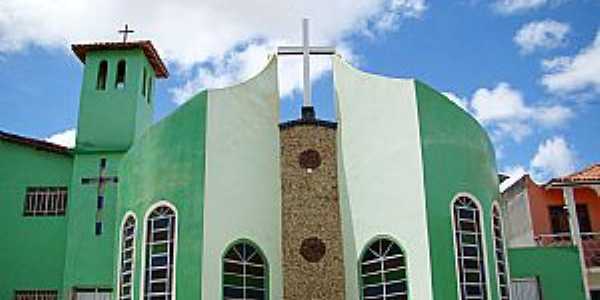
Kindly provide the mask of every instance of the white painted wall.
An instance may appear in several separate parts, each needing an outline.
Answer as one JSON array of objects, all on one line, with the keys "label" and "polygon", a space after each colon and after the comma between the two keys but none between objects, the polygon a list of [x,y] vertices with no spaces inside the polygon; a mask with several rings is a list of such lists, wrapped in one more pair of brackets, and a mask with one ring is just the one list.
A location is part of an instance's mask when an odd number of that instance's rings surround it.
[{"label": "white painted wall", "polygon": [[237,239],[249,239],[258,245],[266,255],[270,269],[270,299],[282,299],[281,262],[281,202],[279,149],[279,96],[277,84],[277,60],[274,56],[267,66],[260,74],[244,83],[224,89],[212,90],[208,91],[208,103],[206,147],[206,168],[204,222],[204,239],[202,264],[202,299],[222,299],[222,286],[221,257],[227,246]]},{"label": "white painted wall", "polygon": [[334,82],[338,112],[338,144],[340,193],[344,241],[344,261],[346,268],[346,299],[360,299],[357,268],[359,256],[366,245],[377,235],[387,235],[397,240],[407,256],[407,269],[410,299],[432,299],[430,255],[426,214],[426,206],[415,87],[414,80],[386,78],[358,71],[347,64],[338,57],[333,57]]}]

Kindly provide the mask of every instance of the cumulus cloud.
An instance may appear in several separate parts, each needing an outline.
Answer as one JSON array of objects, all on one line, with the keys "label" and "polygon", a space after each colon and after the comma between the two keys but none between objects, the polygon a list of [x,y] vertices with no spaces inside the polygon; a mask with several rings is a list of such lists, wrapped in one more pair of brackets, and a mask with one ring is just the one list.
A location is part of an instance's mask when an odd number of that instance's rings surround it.
[{"label": "cumulus cloud", "polygon": [[[31,45],[43,47],[68,49],[69,43],[109,40],[119,40],[115,30],[128,22],[136,32],[133,37],[139,39],[152,39],[174,73],[184,75],[184,82],[180,88],[172,91],[174,98],[181,102],[183,97],[190,94],[190,90],[211,87],[245,79],[258,71],[275,46],[296,44],[300,42],[300,20],[304,17],[312,18],[311,41],[319,45],[341,45],[349,35],[360,33],[383,33],[395,29],[405,18],[419,18],[427,8],[425,0],[382,0],[280,1],[260,0],[231,2],[214,0],[200,1],[182,0],[149,2],[140,0],[125,1],[113,0],[91,0],[87,1],[71,0],[41,1],[31,0],[2,0],[0,4],[0,53],[7,53],[21,50]],[[288,86],[282,86],[282,91],[292,91],[300,86],[299,76],[293,76]],[[315,63],[315,80],[328,69]],[[282,81],[286,80],[287,73],[280,77]],[[346,52],[353,53],[349,46]]]},{"label": "cumulus cloud", "polygon": [[556,177],[567,175],[575,171],[576,161],[576,153],[563,137],[557,136],[541,142],[530,164],[532,177],[539,181],[544,181]]},{"label": "cumulus cloud", "polygon": [[547,49],[551,49],[566,45],[566,37],[570,29],[570,25],[552,20],[542,20],[544,21],[529,22],[519,29],[513,39],[516,44],[520,47],[521,53],[526,54],[530,53],[540,48]]},{"label": "cumulus cloud", "polygon": [[480,122],[491,130],[493,136],[497,138],[508,136],[519,143],[522,140],[533,132],[532,126],[537,125],[548,127],[556,127],[560,126],[573,117],[573,111],[568,107],[557,105],[552,106],[534,105],[528,105],[525,101],[522,93],[505,82],[502,82],[492,89],[484,88],[478,89],[473,95],[469,103],[472,113]]},{"label": "cumulus cloud", "polygon": [[75,144],[76,134],[76,130],[75,128],[71,128],[64,131],[53,134],[46,138],[44,140],[48,142],[60,145],[66,147],[70,148],[74,148]]},{"label": "cumulus cloud", "polygon": [[558,57],[542,61],[542,66],[546,72],[543,76],[541,82],[549,92],[561,94],[575,92],[582,92],[590,89],[596,93],[600,93],[600,29],[596,34],[595,40],[588,46],[583,49],[577,54],[573,56],[568,56]]},{"label": "cumulus cloud", "polygon": [[494,4],[494,8],[499,12],[505,14],[510,14],[520,12],[541,7],[545,5],[550,1],[547,0],[497,0]]}]

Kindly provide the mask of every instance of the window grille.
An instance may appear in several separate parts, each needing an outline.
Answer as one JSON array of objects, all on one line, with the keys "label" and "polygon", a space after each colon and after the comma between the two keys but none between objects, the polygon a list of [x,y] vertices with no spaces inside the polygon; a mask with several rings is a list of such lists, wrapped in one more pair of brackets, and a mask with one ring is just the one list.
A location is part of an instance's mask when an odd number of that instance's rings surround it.
[{"label": "window grille", "polygon": [[462,196],[455,200],[453,205],[454,223],[455,238],[459,281],[460,299],[465,300],[482,300],[487,299],[486,269],[485,265],[483,236],[482,232],[480,211],[476,203],[468,197]]},{"label": "window grille", "polygon": [[110,288],[91,287],[87,287],[83,288],[78,287],[73,289],[73,295],[72,299],[75,300],[112,300],[112,289]]},{"label": "window grille", "polygon": [[176,216],[174,211],[168,206],[160,206],[152,211],[148,218],[146,226],[147,226],[145,251],[145,262],[144,299],[153,300],[168,300],[172,299],[173,289],[174,265],[175,253],[174,253],[176,225]]},{"label": "window grille", "polygon": [[136,221],[133,215],[127,216],[122,228],[121,235],[121,247],[119,283],[119,299],[124,300],[131,300],[133,292],[133,284],[134,271],[135,249]]},{"label": "window grille", "polygon": [[508,300],[510,295],[509,296],[508,283],[509,285],[508,276],[508,272],[507,268],[505,247],[504,240],[504,232],[502,226],[501,216],[500,211],[497,205],[494,205],[492,209],[492,219],[494,238],[494,244],[496,263],[497,268],[496,269],[498,280],[500,298],[503,300]]},{"label": "window grille", "polygon": [[384,300],[403,300],[408,299],[408,293],[405,255],[399,246],[391,240],[383,238],[377,240],[370,244],[362,256],[360,266],[361,270],[361,281],[362,299],[367,300],[371,299]]},{"label": "window grille", "polygon": [[55,290],[23,290],[21,291],[15,291],[15,300],[57,300],[58,298],[58,292]]},{"label": "window grille", "polygon": [[65,215],[68,195],[68,191],[67,187],[27,187],[24,208],[24,216],[60,216]]},{"label": "window grille", "polygon": [[231,247],[226,253],[223,259],[223,295],[225,300],[244,299],[262,300],[267,299],[266,280],[268,271],[264,257],[256,247],[246,242],[240,242]]}]

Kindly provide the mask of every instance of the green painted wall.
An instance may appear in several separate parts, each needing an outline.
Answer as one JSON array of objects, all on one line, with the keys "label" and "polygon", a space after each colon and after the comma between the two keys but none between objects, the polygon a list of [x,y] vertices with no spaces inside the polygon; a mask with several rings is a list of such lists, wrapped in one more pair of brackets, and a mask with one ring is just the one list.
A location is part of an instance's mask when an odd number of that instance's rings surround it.
[{"label": "green painted wall", "polygon": [[70,192],[71,200],[69,204],[70,212],[67,217],[67,229],[66,256],[64,278],[64,293],[68,292],[74,287],[111,287],[113,281],[113,266],[115,230],[115,211],[117,199],[117,187],[113,184],[107,184],[105,191],[105,200],[103,214],[103,232],[100,236],[95,234],[95,222],[97,198],[97,184],[82,185],[81,178],[98,176],[100,159],[107,158],[107,175],[112,176],[118,175],[118,165],[123,153],[97,153],[95,154],[76,154],[74,162],[73,175]]},{"label": "green painted wall", "polygon": [[585,295],[578,250],[574,247],[530,247],[526,248],[509,249],[510,270],[512,279],[538,277],[542,290],[542,295],[544,300],[585,300]]},{"label": "green painted wall", "polygon": [[[30,217],[22,217],[27,186],[68,186],[70,182],[72,166],[72,157],[38,150],[0,140],[0,208],[0,226],[2,230],[0,236],[0,264],[4,270],[0,272],[0,299],[12,299],[15,289],[51,289],[61,291],[65,253],[66,231],[66,216]],[[72,212],[70,205],[72,198],[69,193],[67,215]]]},{"label": "green painted wall", "polygon": [[495,262],[491,232],[491,209],[492,201],[499,198],[498,185],[494,150],[485,131],[474,119],[444,96],[417,80],[416,87],[426,194],[432,273],[432,282],[435,299],[458,299],[457,282],[450,203],[458,193],[464,192],[474,195],[483,207],[483,217],[487,249],[488,290],[494,299],[498,299],[498,292],[495,268]]},{"label": "green painted wall", "polygon": [[[143,70],[146,69],[148,76],[154,77],[154,73],[141,49],[133,50],[118,50],[94,51],[87,54],[81,91],[77,141],[77,152],[116,151],[125,151],[129,148],[136,137],[140,135],[152,124],[153,110],[153,99],[148,100],[142,93],[143,80]],[[125,88],[119,90],[115,87],[117,64],[122,58],[127,62]],[[96,90],[97,77],[99,66],[102,60],[108,61],[108,68],[106,86],[105,90]],[[153,96],[152,90],[149,95]]]},{"label": "green painted wall", "polygon": [[[203,243],[203,224],[206,116],[207,106],[207,93],[203,92],[194,97],[172,114],[149,129],[134,145],[123,159],[120,167],[119,200],[117,210],[117,224],[121,223],[126,212],[133,211],[137,217],[136,258],[134,285],[134,296],[139,298],[141,274],[143,266],[142,260],[143,238],[143,218],[149,207],[160,200],[170,201],[177,209],[178,229],[176,267],[176,299],[200,299],[201,295],[201,251]],[[115,255],[109,267],[116,273],[117,259],[118,255]],[[118,249],[118,235],[115,240],[114,248]]]}]

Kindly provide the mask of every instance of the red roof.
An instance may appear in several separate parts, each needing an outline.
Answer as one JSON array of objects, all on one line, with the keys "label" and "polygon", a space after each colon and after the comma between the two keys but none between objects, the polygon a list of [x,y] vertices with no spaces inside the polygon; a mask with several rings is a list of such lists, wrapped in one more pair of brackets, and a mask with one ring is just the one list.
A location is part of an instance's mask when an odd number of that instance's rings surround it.
[{"label": "red roof", "polygon": [[600,163],[596,163],[582,170],[566,176],[552,179],[549,183],[573,183],[596,182],[600,182]]},{"label": "red roof", "polygon": [[52,143],[40,140],[34,139],[0,131],[0,140],[14,143],[26,146],[33,148],[37,150],[41,150],[71,156],[72,154],[72,150],[66,147]]},{"label": "red roof", "polygon": [[71,49],[84,65],[85,63],[86,54],[91,51],[106,50],[117,50],[140,49],[143,51],[158,78],[166,78],[169,76],[169,72],[151,42],[146,40],[147,41],[124,42],[110,42],[86,44],[73,44]]}]

